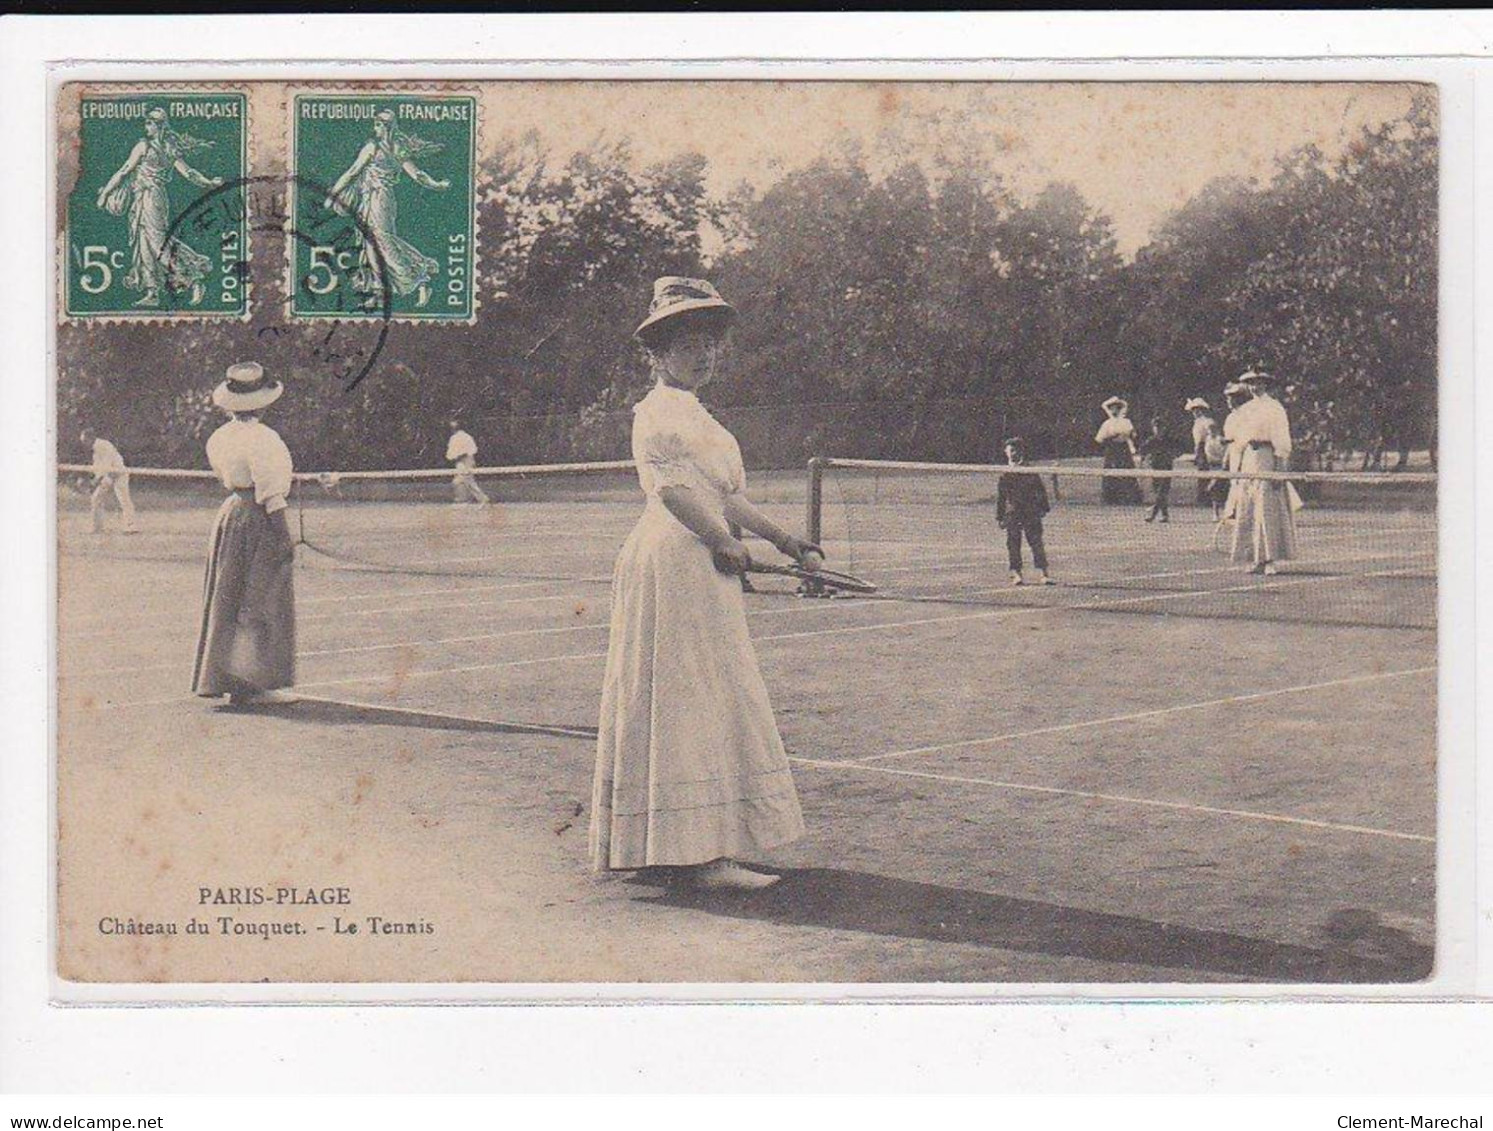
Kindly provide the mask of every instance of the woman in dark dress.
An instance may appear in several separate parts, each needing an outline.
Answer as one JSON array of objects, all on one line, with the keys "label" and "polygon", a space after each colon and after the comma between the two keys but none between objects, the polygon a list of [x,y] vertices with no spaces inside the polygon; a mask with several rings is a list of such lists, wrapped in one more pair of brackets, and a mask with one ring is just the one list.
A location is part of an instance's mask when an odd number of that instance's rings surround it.
[{"label": "woman in dark dress", "polygon": [[[1128,402],[1115,395],[1102,403],[1107,416],[1094,438],[1103,451],[1103,468],[1135,470],[1136,465],[1136,429],[1126,414],[1128,410]],[[1142,501],[1138,479],[1130,477],[1105,476],[1102,483],[1101,496],[1105,505],[1139,505]]]},{"label": "woman in dark dress", "polygon": [[213,402],[231,418],[211,435],[206,446],[208,461],[228,492],[216,518],[209,549],[201,627],[193,678],[193,692],[204,697],[228,696],[234,705],[294,702],[295,696],[287,689],[295,682],[294,544],[287,521],[287,498],[293,485],[293,458],[278,434],[259,420],[261,413],[281,395],[284,386],[269,380],[256,362],[233,365],[213,395]]}]

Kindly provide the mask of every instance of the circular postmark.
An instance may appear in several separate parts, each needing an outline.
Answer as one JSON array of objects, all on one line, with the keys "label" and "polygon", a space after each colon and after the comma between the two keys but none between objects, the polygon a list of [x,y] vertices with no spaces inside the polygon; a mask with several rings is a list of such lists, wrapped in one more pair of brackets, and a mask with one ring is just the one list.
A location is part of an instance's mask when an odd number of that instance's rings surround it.
[{"label": "circular postmark", "polygon": [[[358,300],[355,307],[342,291],[332,297],[333,306],[326,318],[327,332],[317,335],[311,354],[350,392],[371,372],[386,344],[393,315],[393,297],[377,235],[352,209],[319,207],[300,226],[294,223],[289,208],[290,189],[319,201],[333,199],[329,187],[299,176],[264,175],[232,179],[207,190],[177,215],[166,236],[167,246],[178,231],[213,228],[224,221],[247,220],[250,231],[318,247],[331,247],[335,254],[368,257],[371,276],[379,281],[377,291]],[[240,286],[248,286],[252,276],[247,248],[230,269]],[[258,335],[276,337],[291,331],[285,324],[261,326]],[[296,262],[288,247],[284,251],[286,263]],[[305,280],[288,279],[291,290]],[[285,308],[288,312],[291,296],[287,293]]]}]

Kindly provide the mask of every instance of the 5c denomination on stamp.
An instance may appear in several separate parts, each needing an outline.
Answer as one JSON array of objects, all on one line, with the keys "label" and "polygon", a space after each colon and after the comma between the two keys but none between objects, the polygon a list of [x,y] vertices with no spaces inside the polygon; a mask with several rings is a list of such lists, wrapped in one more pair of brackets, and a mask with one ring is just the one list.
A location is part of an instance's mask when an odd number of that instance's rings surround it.
[{"label": "5c denomination on stamp", "polygon": [[79,101],[78,176],[68,200],[63,256],[63,308],[68,318],[246,318],[249,312],[247,276],[249,229],[241,195],[185,224],[180,217],[206,191],[241,182],[247,173],[249,136],[248,99],[244,92],[145,89],[87,93]]},{"label": "5c denomination on stamp", "polygon": [[[475,197],[478,99],[471,94],[376,91],[356,94],[296,93],[291,106],[292,227],[299,233],[328,232],[326,240],[288,240],[291,316],[299,318],[390,318],[403,321],[469,322],[476,313],[473,279],[476,250]],[[356,219],[354,224],[336,222],[338,217]]]}]

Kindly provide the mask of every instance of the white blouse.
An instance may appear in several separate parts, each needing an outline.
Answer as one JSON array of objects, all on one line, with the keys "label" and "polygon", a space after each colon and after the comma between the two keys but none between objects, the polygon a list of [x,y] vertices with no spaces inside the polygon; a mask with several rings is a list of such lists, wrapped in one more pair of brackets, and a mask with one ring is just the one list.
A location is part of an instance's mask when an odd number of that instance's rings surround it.
[{"label": "white blouse", "polygon": [[124,459],[116,447],[106,439],[98,438],[93,441],[92,452],[92,472],[97,476],[124,473],[127,469]]},{"label": "white blouse", "polygon": [[710,414],[692,392],[658,383],[633,409],[632,452],[643,491],[652,498],[668,486],[687,487],[716,495],[719,500],[744,489],[744,469],[739,445],[731,433]]},{"label": "white blouse", "polygon": [[1244,445],[1240,443],[1240,435],[1244,419],[1243,411],[1251,402],[1246,403],[1230,411],[1225,418],[1222,428],[1222,434],[1227,446],[1227,470],[1239,471]]},{"label": "white blouse", "polygon": [[206,452],[210,465],[225,486],[231,490],[254,489],[256,501],[272,514],[286,507],[293,476],[293,462],[289,450],[275,431],[257,420],[233,419],[221,426],[207,439]]},{"label": "white blouse", "polygon": [[1135,427],[1127,416],[1108,417],[1101,425],[1095,437],[1095,442],[1101,444],[1117,439],[1132,439],[1135,434]]},{"label": "white blouse", "polygon": [[1285,459],[1290,456],[1293,447],[1288,416],[1283,405],[1273,397],[1265,394],[1258,394],[1233,414],[1237,419],[1235,423],[1235,433],[1230,437],[1241,444],[1256,443],[1267,443],[1271,445],[1277,458]]},{"label": "white blouse", "polygon": [[474,458],[478,450],[476,443],[472,437],[464,430],[457,430],[449,439],[445,457],[447,461],[452,461],[467,458]]}]

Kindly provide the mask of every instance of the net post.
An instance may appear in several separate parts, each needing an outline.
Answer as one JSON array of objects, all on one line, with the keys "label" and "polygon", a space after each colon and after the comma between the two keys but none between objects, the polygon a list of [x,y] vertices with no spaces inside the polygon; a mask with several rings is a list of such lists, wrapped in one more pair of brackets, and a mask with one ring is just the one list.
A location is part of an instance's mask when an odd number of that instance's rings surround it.
[{"label": "net post", "polygon": [[805,526],[807,539],[816,544],[820,543],[822,532],[821,506],[822,502],[822,488],[824,461],[821,457],[812,457],[808,462],[808,483]]},{"label": "net post", "polygon": [[[805,530],[808,541],[818,545],[822,542],[822,490],[825,459],[815,456],[808,461],[808,486],[806,498]],[[804,580],[799,587],[800,595],[808,597],[822,597],[828,595],[828,591],[822,586],[810,580]]]}]

